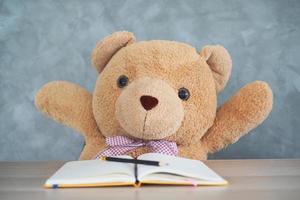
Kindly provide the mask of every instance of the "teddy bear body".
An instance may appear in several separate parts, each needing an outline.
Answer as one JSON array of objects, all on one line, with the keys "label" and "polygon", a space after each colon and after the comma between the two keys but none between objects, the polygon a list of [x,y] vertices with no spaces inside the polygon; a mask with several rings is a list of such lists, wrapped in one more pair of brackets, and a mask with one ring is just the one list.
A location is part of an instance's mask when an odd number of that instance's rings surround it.
[{"label": "teddy bear body", "polygon": [[[126,32],[115,32],[97,44],[92,57],[93,63],[100,74],[96,83],[94,93],[90,94],[87,90],[75,84],[63,81],[57,81],[46,84],[38,93],[36,97],[36,104],[39,110],[59,122],[74,128],[83,134],[85,138],[86,145],[81,155],[80,159],[92,159],[100,151],[107,147],[105,137],[121,136],[148,141],[155,140],[164,140],[176,142],[179,156],[196,159],[206,159],[208,153],[212,153],[236,141],[242,136],[261,123],[268,115],[272,108],[272,91],[265,82],[257,81],[248,84],[239,91],[222,106],[217,109],[217,95],[225,86],[230,76],[231,68],[231,59],[227,51],[222,46],[206,46],[198,53],[193,47],[180,42],[156,40],[150,41],[136,42],[132,33]],[[141,147],[126,153],[135,157],[146,152],[152,152],[150,147]]]}]

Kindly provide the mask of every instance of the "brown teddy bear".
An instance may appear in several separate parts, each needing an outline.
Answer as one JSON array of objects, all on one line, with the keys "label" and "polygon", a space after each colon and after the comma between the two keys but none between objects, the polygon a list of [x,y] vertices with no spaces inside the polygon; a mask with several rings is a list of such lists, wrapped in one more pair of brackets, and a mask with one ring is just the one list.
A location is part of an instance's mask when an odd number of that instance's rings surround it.
[{"label": "brown teddy bear", "polygon": [[123,31],[111,34],[98,43],[92,54],[92,61],[99,74],[93,94],[78,85],[64,81],[57,81],[51,82],[42,87],[36,96],[35,103],[38,109],[46,115],[63,124],[70,126],[83,134],[86,144],[79,159],[91,159],[103,154],[113,155],[126,154],[136,156],[148,152],[158,152],[195,159],[206,159],[208,153],[213,153],[234,142],[264,121],[272,109],[273,94],[267,83],[260,81],[255,81],[246,85],[241,89],[222,106],[217,109],[217,94],[223,90],[230,76],[232,63],[230,56],[224,47],[218,45],[206,46],[199,53],[192,47],[181,42],[158,40],[136,42],[133,33]]}]

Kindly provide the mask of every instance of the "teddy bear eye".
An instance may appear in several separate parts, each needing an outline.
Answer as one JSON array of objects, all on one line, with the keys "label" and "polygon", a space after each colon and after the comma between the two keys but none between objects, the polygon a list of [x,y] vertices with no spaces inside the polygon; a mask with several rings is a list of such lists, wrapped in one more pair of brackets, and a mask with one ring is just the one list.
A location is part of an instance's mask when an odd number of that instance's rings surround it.
[{"label": "teddy bear eye", "polygon": [[188,89],[187,89],[183,87],[184,88],[180,88],[178,91],[178,97],[181,99],[186,101],[190,97],[190,93],[189,93]]},{"label": "teddy bear eye", "polygon": [[129,80],[127,76],[123,75],[122,75],[118,78],[117,83],[117,84],[119,88],[123,88],[123,87],[127,86],[128,82],[128,80]]}]

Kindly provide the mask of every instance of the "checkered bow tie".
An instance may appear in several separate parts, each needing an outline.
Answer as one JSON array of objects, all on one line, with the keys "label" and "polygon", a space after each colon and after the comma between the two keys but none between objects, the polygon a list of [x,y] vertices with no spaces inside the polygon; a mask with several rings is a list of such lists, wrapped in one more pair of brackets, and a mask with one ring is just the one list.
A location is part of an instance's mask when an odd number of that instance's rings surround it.
[{"label": "checkered bow tie", "polygon": [[137,148],[145,146],[150,148],[152,152],[170,155],[176,156],[178,152],[176,142],[173,142],[165,140],[148,140],[134,139],[124,136],[114,136],[112,137],[106,137],[106,143],[108,146],[107,148],[103,150],[96,154],[95,159],[99,158],[102,156],[114,156],[123,155]]}]

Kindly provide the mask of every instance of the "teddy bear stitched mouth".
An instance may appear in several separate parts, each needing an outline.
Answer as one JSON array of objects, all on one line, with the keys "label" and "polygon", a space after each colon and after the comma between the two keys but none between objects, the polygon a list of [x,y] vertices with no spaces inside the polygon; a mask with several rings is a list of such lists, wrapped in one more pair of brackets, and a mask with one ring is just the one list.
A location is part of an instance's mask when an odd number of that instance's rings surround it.
[{"label": "teddy bear stitched mouth", "polygon": [[[146,124],[148,113],[147,111],[144,119],[142,133],[142,137],[141,137],[137,139],[142,139],[146,140],[148,139],[144,139],[146,135],[145,130],[146,132]],[[150,136],[148,135],[152,135],[148,133],[147,135]],[[155,135],[153,134],[152,134],[153,136]]]},{"label": "teddy bear stitched mouth", "polygon": [[147,114],[149,113],[146,113],[143,126],[143,136],[145,132],[145,126],[147,118]]}]

